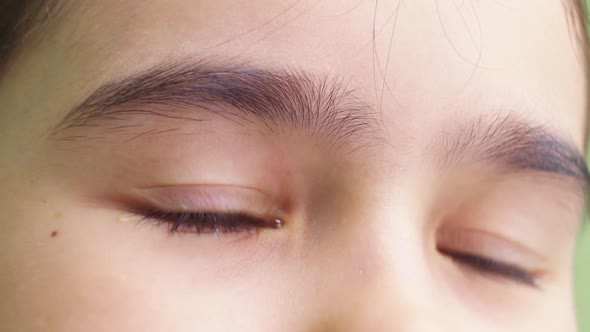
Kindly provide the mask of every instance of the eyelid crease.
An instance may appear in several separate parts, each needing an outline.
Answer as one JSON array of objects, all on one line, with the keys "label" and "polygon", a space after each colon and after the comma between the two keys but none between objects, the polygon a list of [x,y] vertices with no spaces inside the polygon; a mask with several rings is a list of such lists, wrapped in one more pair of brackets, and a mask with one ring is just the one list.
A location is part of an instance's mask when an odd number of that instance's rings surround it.
[{"label": "eyelid crease", "polygon": [[288,212],[287,205],[274,196],[259,189],[249,187],[228,185],[184,185],[173,185],[140,187],[131,191],[132,200],[131,204],[142,209],[147,208],[181,212],[216,211],[243,211],[255,216],[274,216],[278,218],[285,218]]},{"label": "eyelid crease", "polygon": [[544,257],[532,249],[514,240],[491,232],[491,231],[467,228],[461,228],[457,227],[456,229],[444,228],[438,230],[436,235],[437,245],[445,248],[449,250],[472,253],[479,256],[487,257],[493,260],[504,261],[512,265],[523,266],[529,271],[535,271],[535,273],[542,274],[543,269],[539,268],[545,260]]},{"label": "eyelid crease", "polygon": [[249,190],[255,191],[263,195],[271,196],[266,192],[264,191],[252,186],[242,185],[229,184],[209,183],[182,183],[178,184],[173,184],[153,185],[149,185],[137,186],[136,189],[139,190],[168,189],[166,188],[211,188],[215,189],[217,188],[221,189],[225,188],[232,189],[232,188]]}]

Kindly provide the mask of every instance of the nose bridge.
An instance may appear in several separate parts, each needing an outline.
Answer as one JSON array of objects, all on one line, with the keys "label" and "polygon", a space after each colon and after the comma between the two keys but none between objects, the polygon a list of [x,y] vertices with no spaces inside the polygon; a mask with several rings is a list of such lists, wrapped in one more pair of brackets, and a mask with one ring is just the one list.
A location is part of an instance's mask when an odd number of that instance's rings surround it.
[{"label": "nose bridge", "polygon": [[335,282],[327,282],[331,316],[330,322],[338,328],[324,328],[325,331],[400,331],[408,332],[445,331],[442,327],[442,312],[437,295],[436,279],[430,267],[428,247],[419,216],[413,215],[406,209],[400,209],[396,212],[390,209],[377,214],[390,216],[381,220],[358,222],[353,225],[362,225],[348,230],[347,240],[339,254],[331,255],[334,259],[327,266],[329,270],[322,275]]},{"label": "nose bridge", "polygon": [[375,265],[365,265],[366,270],[359,270],[360,277],[353,281],[342,279],[340,283],[334,284],[329,294],[328,305],[323,308],[328,310],[327,317],[323,317],[322,321],[327,322],[320,331],[379,331],[422,332],[452,331],[444,328],[444,315],[445,308],[441,306],[433,280],[427,275],[427,270],[416,265],[408,268],[401,264]]},{"label": "nose bridge", "polygon": [[[441,331],[437,307],[438,298],[436,293],[435,280],[422,253],[409,252],[417,248],[409,248],[405,249],[400,247],[400,252],[383,257],[378,265],[368,266],[365,275],[364,282],[350,289],[350,298],[342,301],[352,305],[343,307],[343,315],[351,320],[341,331],[349,331]],[[389,248],[395,249],[395,246]]]},{"label": "nose bridge", "polygon": [[371,282],[351,290],[348,297],[342,300],[343,306],[339,316],[345,320],[339,331],[398,331],[411,332],[444,331],[440,328],[442,324],[436,304],[437,299],[430,284],[422,283],[423,278],[418,276],[413,279],[407,279],[406,276],[399,277],[393,273],[384,273],[375,278]]}]

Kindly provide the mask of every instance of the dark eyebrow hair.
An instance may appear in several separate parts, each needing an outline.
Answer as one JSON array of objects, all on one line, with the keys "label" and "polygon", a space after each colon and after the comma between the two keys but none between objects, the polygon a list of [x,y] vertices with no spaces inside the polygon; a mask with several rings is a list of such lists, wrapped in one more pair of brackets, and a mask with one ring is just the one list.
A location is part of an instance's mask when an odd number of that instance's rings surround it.
[{"label": "dark eyebrow hair", "polygon": [[[95,129],[112,133],[128,130],[133,138],[170,131],[152,129],[141,132],[141,125],[130,125],[127,116],[152,116],[198,122],[205,121],[200,115],[203,111],[216,114],[242,125],[260,121],[272,133],[292,132],[297,130],[357,149],[371,142],[390,144],[379,134],[381,129],[370,106],[359,99],[339,79],[312,75],[299,70],[280,68],[263,69],[243,62],[212,60],[193,61],[181,60],[155,66],[124,78],[107,82],[69,112],[54,128],[50,138],[66,141],[84,140],[84,134],[69,134],[72,129]],[[512,170],[532,170],[564,175],[576,179],[586,188],[589,177],[584,157],[571,143],[552,133],[548,128],[533,125],[512,115],[495,115],[488,113],[449,132],[444,132],[436,137],[445,152],[440,160],[444,167],[451,167],[466,158],[506,164]]]},{"label": "dark eyebrow hair", "polygon": [[[351,89],[347,89],[341,79],[314,75],[298,70],[286,68],[259,68],[243,62],[214,60],[193,61],[182,60],[156,66],[125,78],[106,83],[68,113],[55,127],[50,136],[55,137],[74,128],[99,127],[123,128],[115,125],[129,115],[157,116],[190,121],[202,121],[202,111],[214,113],[241,125],[257,121],[262,123],[272,133],[299,130],[313,136],[319,136],[333,143],[361,144],[370,137],[377,139],[377,122],[370,106],[356,97]],[[67,140],[68,135],[62,135],[62,139]]]},{"label": "dark eyebrow hair", "polygon": [[476,119],[469,121],[459,126],[458,130],[441,134],[444,153],[440,161],[442,167],[451,167],[467,158],[475,161],[500,163],[506,166],[510,170],[528,170],[563,175],[577,180],[585,191],[589,183],[590,178],[584,156],[572,143],[551,132],[550,128],[540,125],[534,125],[511,114],[496,113],[483,115]]}]

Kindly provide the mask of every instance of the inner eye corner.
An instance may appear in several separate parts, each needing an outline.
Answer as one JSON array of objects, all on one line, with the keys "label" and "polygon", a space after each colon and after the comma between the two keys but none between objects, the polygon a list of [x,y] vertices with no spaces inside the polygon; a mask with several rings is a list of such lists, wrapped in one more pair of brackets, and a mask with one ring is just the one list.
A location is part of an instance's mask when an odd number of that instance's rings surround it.
[{"label": "inner eye corner", "polygon": [[431,247],[435,250],[440,253],[441,248],[446,248],[447,246],[445,244],[451,236],[454,232],[451,225],[452,221],[448,217],[444,216],[436,219],[433,224],[432,228],[430,232],[431,236]]},{"label": "inner eye corner", "polygon": [[280,229],[285,227],[286,225],[284,218],[278,217],[273,217],[271,225],[272,228],[276,229]]}]

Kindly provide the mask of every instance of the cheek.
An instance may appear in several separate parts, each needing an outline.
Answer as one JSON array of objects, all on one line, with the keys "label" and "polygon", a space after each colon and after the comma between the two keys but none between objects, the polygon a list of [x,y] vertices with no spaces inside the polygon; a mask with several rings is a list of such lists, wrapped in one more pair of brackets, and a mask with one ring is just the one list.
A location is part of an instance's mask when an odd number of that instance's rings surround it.
[{"label": "cheek", "polygon": [[[130,331],[192,331],[197,330],[218,331],[237,330],[244,331],[279,330],[285,323],[287,303],[284,299],[293,287],[277,267],[277,256],[241,264],[231,261],[236,254],[204,253],[192,244],[204,242],[170,237],[165,230],[120,220],[115,213],[89,208],[77,208],[77,203],[56,199],[41,199],[39,204],[4,209],[0,239],[0,260],[4,273],[0,274],[0,292],[3,296],[0,320],[15,330],[50,331],[102,331],[109,330]],[[238,266],[238,270],[219,267],[224,266]],[[224,257],[232,258],[223,262]]]},{"label": "cheek", "polygon": [[[374,310],[402,324],[413,300],[427,305],[413,313],[417,319],[430,319],[437,316],[452,317],[453,322],[468,321],[471,310],[448,305],[450,299],[460,294],[480,294],[460,280],[454,290],[440,296],[424,293],[425,283],[410,273],[405,283],[375,267],[383,266],[387,251],[370,231],[371,227],[361,227],[367,232],[359,235],[359,228],[346,228],[346,234],[332,231],[332,237],[322,236],[319,246],[306,255],[298,249],[272,250],[275,255],[261,257],[246,248],[247,256],[235,250],[227,253],[204,248],[200,239],[170,237],[164,229],[123,221],[112,211],[95,207],[82,207],[78,201],[57,191],[42,194],[12,195],[10,200],[0,200],[0,265],[2,269],[0,275],[0,321],[7,322],[8,330],[53,331],[196,331],[285,331],[287,327],[294,331],[305,331],[311,320],[330,319],[331,323],[325,326],[342,326],[343,330],[351,328],[341,322],[357,323],[359,331],[367,326],[361,316],[372,317]],[[571,304],[562,302],[572,297],[560,288],[548,291],[553,295],[538,298],[539,302],[530,304],[531,310],[522,307],[523,316],[534,309],[543,319],[523,319],[531,324],[530,328],[514,329],[520,331],[563,331],[563,322],[573,322]],[[486,331],[476,324],[458,324],[453,326],[468,326],[468,330]],[[507,298],[505,289],[496,289],[500,303]],[[398,259],[390,262],[406,268],[410,263]],[[246,263],[236,264],[236,256],[249,259]],[[497,322],[480,322],[482,326],[494,326]],[[398,243],[390,239],[384,238],[383,243]],[[299,251],[300,255],[288,255],[294,251]],[[433,306],[433,301],[439,301],[441,305]],[[368,288],[371,296],[364,295]]]},{"label": "cheek", "polygon": [[7,316],[0,318],[15,330],[52,331],[90,331],[109,330],[108,326],[121,326],[121,330],[134,331],[144,325],[157,323],[158,315],[147,315],[151,310],[154,314],[157,308],[149,298],[152,293],[147,286],[127,280],[125,276],[129,270],[118,257],[116,244],[104,240],[104,230],[94,226],[96,220],[82,217],[72,219],[72,211],[52,199],[43,199],[40,204],[21,209],[16,208],[4,212],[4,223],[0,241],[0,260],[5,268],[0,280],[1,293],[6,296],[0,303],[10,309],[0,311]]}]

